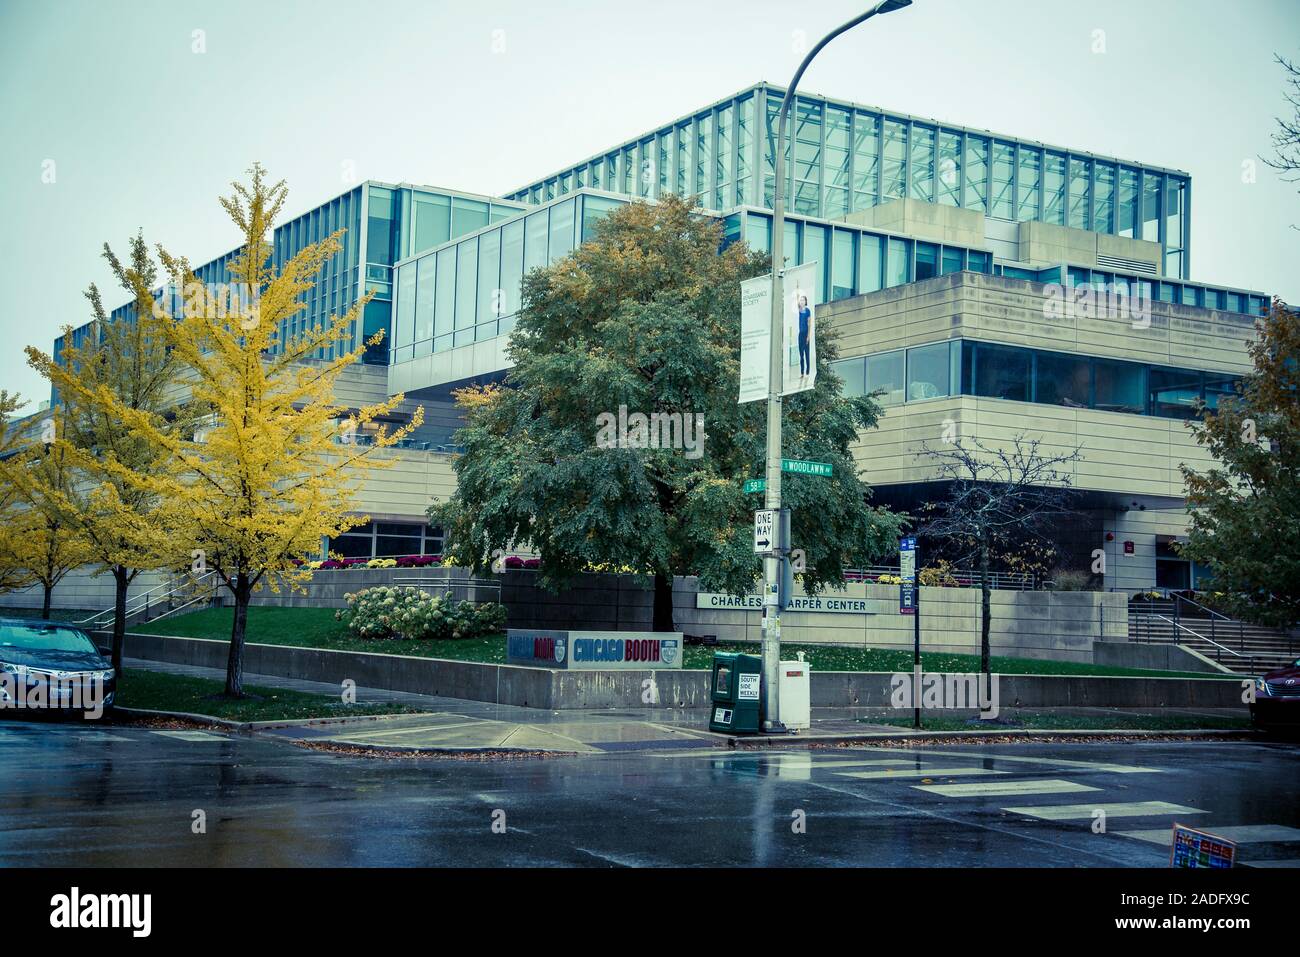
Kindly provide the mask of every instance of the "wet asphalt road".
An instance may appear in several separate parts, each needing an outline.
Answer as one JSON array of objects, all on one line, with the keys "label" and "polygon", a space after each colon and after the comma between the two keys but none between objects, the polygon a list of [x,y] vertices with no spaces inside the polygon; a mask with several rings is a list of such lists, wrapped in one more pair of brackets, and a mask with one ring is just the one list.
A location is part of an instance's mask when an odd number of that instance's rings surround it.
[{"label": "wet asphalt road", "polygon": [[[1241,860],[1288,867],[1300,861],[1300,748],[1290,743],[1140,743],[929,748],[912,751],[866,748],[728,753],[687,749],[500,761],[356,758],[309,751],[278,740],[207,732],[162,732],[141,728],[0,720],[0,866],[549,866],[1167,866],[1167,832],[1173,820],[1239,838]],[[191,832],[196,809],[206,814],[206,834]],[[1105,833],[1094,833],[1097,810],[1105,811]]]}]

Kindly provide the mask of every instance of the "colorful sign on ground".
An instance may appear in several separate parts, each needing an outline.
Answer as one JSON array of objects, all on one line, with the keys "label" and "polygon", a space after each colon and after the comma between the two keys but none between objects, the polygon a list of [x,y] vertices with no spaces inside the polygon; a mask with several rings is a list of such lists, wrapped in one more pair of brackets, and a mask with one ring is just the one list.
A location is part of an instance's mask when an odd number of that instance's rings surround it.
[{"label": "colorful sign on ground", "polygon": [[1177,868],[1199,868],[1226,869],[1234,866],[1236,843],[1221,837],[1174,823],[1172,838],[1170,866]]},{"label": "colorful sign on ground", "polygon": [[680,669],[683,663],[683,633],[667,633],[509,629],[507,633],[507,662],[513,665],[566,670],[642,670]]}]

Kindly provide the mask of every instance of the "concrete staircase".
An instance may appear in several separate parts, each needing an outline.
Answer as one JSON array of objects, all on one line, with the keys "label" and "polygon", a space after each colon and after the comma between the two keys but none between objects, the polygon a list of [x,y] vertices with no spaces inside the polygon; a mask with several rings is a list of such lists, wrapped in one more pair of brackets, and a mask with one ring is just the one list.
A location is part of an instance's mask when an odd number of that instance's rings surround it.
[{"label": "concrete staircase", "polygon": [[1131,604],[1129,614],[1129,640],[1136,642],[1173,643],[1187,646],[1235,672],[1246,674],[1262,674],[1290,664],[1300,656],[1300,642],[1278,630],[1209,614],[1190,615],[1185,608],[1175,616],[1173,602],[1144,602]]}]

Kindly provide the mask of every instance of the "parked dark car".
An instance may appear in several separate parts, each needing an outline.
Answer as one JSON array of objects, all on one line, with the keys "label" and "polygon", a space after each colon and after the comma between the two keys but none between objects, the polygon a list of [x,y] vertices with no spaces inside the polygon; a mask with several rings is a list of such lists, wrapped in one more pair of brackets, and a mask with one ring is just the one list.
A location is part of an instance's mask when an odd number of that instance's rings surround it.
[{"label": "parked dark car", "polygon": [[0,618],[0,713],[18,717],[32,717],[38,712],[68,713],[79,712],[90,718],[102,718],[110,713],[115,696],[117,675],[86,632],[68,623],[26,619]]},{"label": "parked dark car", "polygon": [[1266,674],[1262,678],[1256,679],[1254,700],[1250,706],[1251,717],[1258,727],[1267,727],[1285,725],[1300,725],[1300,658],[1286,667]]}]

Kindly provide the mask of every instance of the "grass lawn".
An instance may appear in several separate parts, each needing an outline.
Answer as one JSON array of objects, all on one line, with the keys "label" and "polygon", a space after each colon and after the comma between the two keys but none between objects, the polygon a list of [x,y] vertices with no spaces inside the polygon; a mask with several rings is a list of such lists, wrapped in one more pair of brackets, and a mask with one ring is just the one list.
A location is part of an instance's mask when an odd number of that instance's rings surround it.
[{"label": "grass lawn", "polygon": [[[376,653],[386,653],[488,663],[505,663],[505,637],[435,641],[378,641],[355,638],[334,616],[334,609],[255,606],[248,609],[248,642]],[[820,646],[785,643],[781,651],[791,659],[802,649],[814,671],[910,672],[913,666],[911,650]],[[993,656],[992,667],[996,673],[1156,677],[1220,677],[1240,682],[1239,676],[1108,667],[1079,663]],[[231,629],[233,609],[207,609],[132,628],[143,633],[227,640]],[[979,671],[978,655],[922,653],[922,665],[925,671],[967,673]],[[758,655],[758,644],[722,643],[715,646],[688,646],[685,650],[685,668],[696,670],[710,669],[714,651],[741,651]]]},{"label": "grass lawn", "polygon": [[244,691],[253,697],[232,701],[221,696],[225,684],[219,680],[161,673],[146,670],[124,669],[116,703],[124,707],[190,713],[243,722],[386,714],[412,713],[416,710],[406,705],[391,703],[344,705],[340,698],[278,688],[246,686]]},{"label": "grass lawn", "polygon": [[[1049,712],[1022,712],[989,721],[951,717],[923,716],[923,731],[1071,730],[1140,730],[1163,731],[1188,730],[1249,730],[1253,725],[1248,717],[1229,716],[1138,714],[1061,714]],[[910,713],[906,717],[868,718],[859,719],[860,723],[895,726],[911,730],[913,719]]]}]

